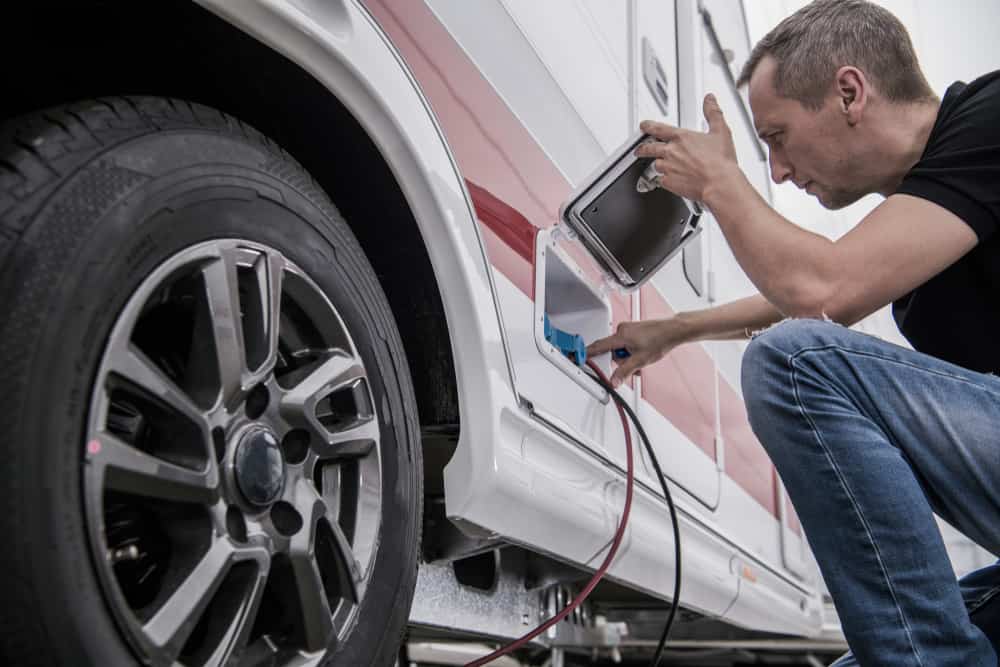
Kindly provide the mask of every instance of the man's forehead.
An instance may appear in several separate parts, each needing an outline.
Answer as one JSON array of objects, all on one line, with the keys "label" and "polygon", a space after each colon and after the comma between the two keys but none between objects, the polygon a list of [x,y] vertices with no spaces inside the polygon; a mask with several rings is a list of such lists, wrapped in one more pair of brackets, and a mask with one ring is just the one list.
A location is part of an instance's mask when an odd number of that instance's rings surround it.
[{"label": "man's forehead", "polygon": [[755,66],[749,81],[749,89],[751,93],[762,93],[775,94],[774,83],[774,78],[778,64],[776,59],[772,55],[768,54],[762,57]]},{"label": "man's forehead", "polygon": [[766,132],[775,121],[775,113],[779,101],[779,97],[773,83],[777,62],[770,56],[765,56],[755,67],[748,86],[748,96],[755,128],[758,133]]}]

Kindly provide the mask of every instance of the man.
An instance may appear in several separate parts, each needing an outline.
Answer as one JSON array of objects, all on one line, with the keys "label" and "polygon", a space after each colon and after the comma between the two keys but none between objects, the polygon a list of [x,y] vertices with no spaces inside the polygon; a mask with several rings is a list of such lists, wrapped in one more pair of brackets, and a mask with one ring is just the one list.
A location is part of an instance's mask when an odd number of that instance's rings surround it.
[{"label": "man", "polygon": [[[950,88],[939,101],[922,75],[905,27],[887,11],[863,0],[817,0],[782,22],[754,48],[742,72],[756,128],[769,149],[773,181],[791,181],[834,210],[876,191],[887,199],[836,243],[797,227],[769,207],[739,170],[729,129],[713,96],[704,99],[708,133],[696,133],[646,121],[641,127],[660,141],[639,147],[638,154],[654,158],[664,188],[704,203],[714,216],[738,260],[761,294],[722,306],[662,320],[621,324],[615,334],[590,345],[591,355],[624,346],[633,354],[614,371],[616,384],[686,341],[747,336],[785,318],[793,318],[752,338],[744,358],[742,384],[751,423],[786,485],[835,602],[851,651],[835,665],[995,666],[1000,584],[1000,564],[956,582],[932,510],[988,550],[1000,554],[1000,377],[1000,283],[1000,71]],[[917,351],[904,349],[845,328],[890,302],[899,328]]]}]

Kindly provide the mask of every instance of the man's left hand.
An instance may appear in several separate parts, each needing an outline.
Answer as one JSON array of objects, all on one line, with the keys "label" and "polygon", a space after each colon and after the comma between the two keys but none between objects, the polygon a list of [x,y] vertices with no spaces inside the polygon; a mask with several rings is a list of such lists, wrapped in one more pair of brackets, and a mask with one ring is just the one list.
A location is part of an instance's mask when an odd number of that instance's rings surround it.
[{"label": "man's left hand", "polygon": [[655,169],[660,173],[659,184],[666,189],[691,200],[704,202],[706,192],[711,184],[739,169],[735,148],[730,130],[714,95],[709,94],[704,98],[703,111],[709,127],[707,133],[696,132],[653,121],[644,121],[639,125],[642,131],[658,140],[642,144],[634,151],[637,156],[655,158]]}]

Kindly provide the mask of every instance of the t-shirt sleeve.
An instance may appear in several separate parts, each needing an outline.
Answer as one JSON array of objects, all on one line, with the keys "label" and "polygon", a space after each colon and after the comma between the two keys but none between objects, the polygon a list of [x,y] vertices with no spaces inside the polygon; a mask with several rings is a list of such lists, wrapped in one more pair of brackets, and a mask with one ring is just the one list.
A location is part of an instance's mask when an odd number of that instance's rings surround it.
[{"label": "t-shirt sleeve", "polygon": [[980,79],[967,86],[953,99],[946,97],[925,151],[920,160],[904,178],[896,193],[916,196],[935,203],[950,211],[967,223],[982,241],[995,233],[1000,225],[1000,74]]}]

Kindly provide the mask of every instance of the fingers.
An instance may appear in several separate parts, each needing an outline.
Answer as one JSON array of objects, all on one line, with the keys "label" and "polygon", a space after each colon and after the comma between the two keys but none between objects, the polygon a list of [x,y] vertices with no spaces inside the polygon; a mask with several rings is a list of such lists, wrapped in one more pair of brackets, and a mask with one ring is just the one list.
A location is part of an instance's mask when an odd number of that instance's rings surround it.
[{"label": "fingers", "polygon": [[[681,128],[657,121],[645,120],[640,123],[640,130],[661,142],[668,142],[678,138],[686,131]],[[729,129],[717,100],[713,94],[707,94],[703,102],[703,112],[710,132],[718,132]],[[663,157],[662,150],[666,147],[656,142],[646,142],[637,148],[636,154],[642,157]]]},{"label": "fingers", "polygon": [[726,124],[722,110],[713,94],[709,94],[705,96],[703,104],[703,112],[709,127],[709,132],[716,133],[728,131],[728,125]]},{"label": "fingers", "polygon": [[619,387],[622,382],[626,381],[629,377],[644,365],[635,354],[623,363],[615,370],[610,379],[613,388]]},{"label": "fingers", "polygon": [[658,141],[640,144],[633,153],[638,157],[643,158],[663,158],[665,155],[667,144]]},{"label": "fingers", "polygon": [[682,131],[681,129],[668,124],[654,121],[647,120],[640,123],[640,129],[645,133],[661,141],[669,141],[677,137]]},{"label": "fingers", "polygon": [[616,333],[608,337],[595,341],[587,346],[586,352],[588,357],[596,356],[610,351],[617,348],[625,347],[626,343],[620,333]]}]

